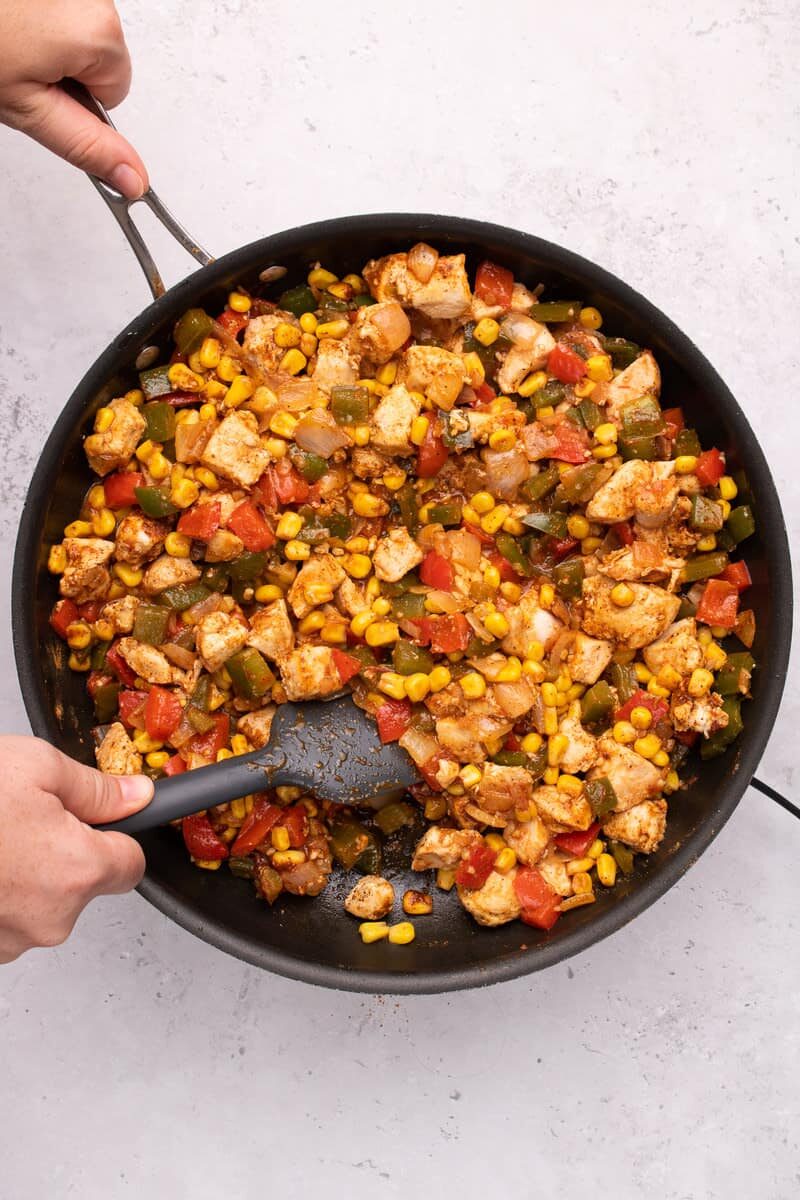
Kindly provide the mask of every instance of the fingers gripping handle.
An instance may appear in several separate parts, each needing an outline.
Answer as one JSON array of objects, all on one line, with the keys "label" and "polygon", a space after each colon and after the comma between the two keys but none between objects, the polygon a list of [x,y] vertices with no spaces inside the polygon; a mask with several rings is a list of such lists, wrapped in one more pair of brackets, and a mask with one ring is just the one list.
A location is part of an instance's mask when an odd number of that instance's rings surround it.
[{"label": "fingers gripping handle", "polygon": [[[88,175],[91,181],[113,214],[135,255],[146,277],[154,298],[163,295],[166,290],[163,280],[154,260],[137,227],[131,219],[130,209],[134,203],[144,203],[185,250],[202,265],[207,265],[215,260],[197,243],[163,204],[151,187],[137,200],[131,200],[104,181],[92,175]],[[74,80],[63,80],[62,86],[66,92],[100,120],[111,127],[116,128],[105,109],[83,85]]]}]

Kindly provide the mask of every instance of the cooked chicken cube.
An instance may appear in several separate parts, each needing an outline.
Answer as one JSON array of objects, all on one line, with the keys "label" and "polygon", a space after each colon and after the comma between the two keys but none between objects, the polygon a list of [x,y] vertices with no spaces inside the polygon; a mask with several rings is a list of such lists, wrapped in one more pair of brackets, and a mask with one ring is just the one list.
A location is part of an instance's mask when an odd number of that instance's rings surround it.
[{"label": "cooked chicken cube", "polygon": [[675,729],[680,732],[695,731],[708,737],[717,730],[727,727],[729,719],[728,714],[724,711],[722,697],[718,694],[713,692],[699,698],[693,698],[681,690],[672,694],[671,701],[671,718]]},{"label": "cooked chicken cube", "polygon": [[296,648],[280,662],[281,679],[288,699],[294,701],[314,699],[329,695],[342,689],[341,677],[337,668],[333,650],[330,646],[306,644]]},{"label": "cooked chicken cube", "polygon": [[553,786],[544,785],[534,789],[533,798],[535,807],[547,827],[554,831],[575,830],[586,831],[592,823],[593,817],[592,810],[584,794],[575,797]]},{"label": "cooked chicken cube", "polygon": [[373,565],[375,574],[378,579],[389,582],[397,582],[421,562],[424,556],[422,551],[404,527],[400,527],[390,530],[378,543],[373,555]]},{"label": "cooked chicken cube", "polygon": [[680,598],[657,586],[632,582],[626,585],[634,594],[634,601],[627,607],[619,607],[610,596],[615,585],[613,581],[599,575],[584,580],[582,600],[583,619],[581,624],[587,633],[598,638],[611,640],[624,647],[634,649],[646,646],[659,637],[675,619],[680,605]]},{"label": "cooked chicken cube", "polygon": [[644,801],[622,812],[613,814],[603,822],[603,831],[606,836],[614,840],[623,842],[637,852],[647,854],[652,853],[659,845],[664,835],[666,825],[667,803],[662,799]]},{"label": "cooked chicken cube", "polygon": [[117,527],[115,552],[114,556],[118,561],[138,567],[156,556],[160,552],[170,527],[166,523],[149,518],[140,514],[132,513],[122,519]]},{"label": "cooked chicken cube", "polygon": [[504,429],[521,429],[525,423],[525,417],[523,413],[515,409],[505,409],[497,412],[480,409],[463,410],[463,416],[474,441],[478,443],[486,443],[494,432]]},{"label": "cooked chicken cube", "polygon": [[658,527],[668,521],[678,497],[678,483],[674,471],[674,462],[654,462],[632,459],[622,464],[610,479],[597,490],[585,508],[587,520],[605,523],[619,523],[635,517],[646,528]]},{"label": "cooked chicken cube", "polygon": [[244,552],[244,543],[236,534],[226,529],[217,529],[206,543],[204,556],[207,563],[212,563],[232,561]]},{"label": "cooked chicken cube", "polygon": [[393,886],[387,879],[376,875],[366,875],[355,884],[344,901],[344,906],[347,912],[362,920],[380,920],[390,912],[394,903],[395,895]]},{"label": "cooked chicken cube", "polygon": [[530,820],[520,821],[512,820],[507,823],[503,831],[503,836],[507,844],[515,851],[517,858],[522,864],[532,866],[536,864],[544,852],[549,842],[549,833],[546,827],[538,815],[533,815]]},{"label": "cooked chicken cube", "polygon": [[349,617],[355,616],[370,606],[370,601],[367,599],[364,586],[360,585],[347,576],[336,590],[335,602],[340,612]]},{"label": "cooked chicken cube", "polygon": [[430,869],[451,869],[457,867],[468,851],[482,843],[482,836],[474,829],[453,829],[431,826],[423,835],[415,849],[411,864],[413,871],[422,871]]},{"label": "cooked chicken cube", "polygon": [[691,616],[676,622],[668,627],[660,637],[643,649],[643,658],[649,670],[656,674],[665,666],[671,667],[682,676],[690,675],[693,670],[702,665],[704,657],[703,648],[698,640],[696,620]]},{"label": "cooked chicken cube", "polygon": [[351,464],[354,476],[362,480],[369,480],[380,478],[392,465],[391,460],[369,447],[364,448],[356,447],[351,451]]},{"label": "cooked chicken cube", "polygon": [[617,797],[616,812],[622,812],[660,792],[665,776],[664,772],[629,747],[616,742],[612,733],[608,732],[599,739],[597,745],[597,759],[589,774],[590,779],[607,778],[611,784]]},{"label": "cooked chicken cube", "polygon": [[555,340],[546,325],[536,322],[531,317],[517,316],[514,320],[514,339],[497,373],[497,383],[502,392],[506,394],[515,393],[522,382],[529,373],[544,366],[550,353],[555,347]]},{"label": "cooked chicken cube", "polygon": [[513,723],[498,716],[481,713],[473,705],[462,718],[444,717],[436,721],[436,735],[442,747],[462,763],[482,763],[487,757],[487,745],[510,732]]},{"label": "cooked chicken cube", "polygon": [[506,812],[512,809],[519,810],[528,810],[533,796],[533,780],[531,774],[523,767],[504,766],[487,763],[484,768],[482,778],[477,789],[477,797],[481,807],[489,813]]},{"label": "cooked chicken cube", "polygon": [[372,447],[389,455],[407,456],[413,452],[414,447],[410,441],[411,426],[420,409],[420,401],[412,397],[403,383],[397,383],[381,400],[372,414],[370,422]]},{"label": "cooked chicken cube", "polygon": [[568,738],[568,745],[560,765],[563,772],[573,774],[586,772],[593,765],[596,755],[597,739],[584,728],[580,718],[581,710],[580,701],[575,701],[570,705],[567,715],[559,725],[558,732]]},{"label": "cooked chicken cube", "polygon": [[114,542],[98,538],[75,538],[65,537],[62,544],[66,555],[67,564],[60,580],[60,592],[62,596],[73,599],[77,604],[104,598],[111,581],[110,573],[105,565],[109,561],[114,550]]},{"label": "cooked chicken cube", "polygon": [[108,729],[95,754],[98,767],[104,773],[115,775],[137,774],[141,772],[143,764],[142,756],[136,749],[123,725],[119,722],[114,722]]},{"label": "cooked chicken cube", "polygon": [[599,402],[605,403],[607,420],[619,422],[622,408],[627,404],[649,394],[657,397],[660,391],[660,372],[655,359],[650,351],[644,351],[637,359],[606,385],[601,385],[599,392]]},{"label": "cooked chicken cube", "polygon": [[304,562],[288,593],[288,602],[297,618],[301,619],[309,614],[318,605],[332,601],[336,590],[345,579],[345,572],[337,560],[330,553],[315,555]]},{"label": "cooked chicken cube", "polygon": [[611,642],[589,637],[580,631],[575,631],[562,653],[562,664],[574,683],[593,685],[600,677],[610,663],[614,648]]},{"label": "cooked chicken cube", "polygon": [[136,674],[151,684],[166,685],[175,684],[180,686],[186,682],[186,673],[173,665],[157,647],[142,643],[131,637],[122,637],[117,645],[120,655]]},{"label": "cooked chicken cube", "polygon": [[324,393],[329,393],[332,388],[338,386],[351,386],[356,383],[359,377],[360,358],[350,343],[349,339],[322,338],[319,343],[312,374],[315,385]]},{"label": "cooked chicken cube", "polygon": [[260,709],[245,713],[238,719],[238,732],[242,733],[257,750],[269,743],[272,722],[277,708],[273,704]]},{"label": "cooked chicken cube", "polygon": [[566,868],[567,857],[557,850],[551,849],[538,860],[536,868],[552,889],[560,896],[567,897],[572,894],[572,879]]},{"label": "cooked chicken cube", "polygon": [[509,631],[502,641],[502,648],[506,653],[525,657],[528,648],[532,642],[540,642],[548,651],[564,626],[553,614],[539,605],[538,592],[537,587],[531,587],[521,597],[518,603],[506,609],[504,614],[509,625]]},{"label": "cooked chicken cube", "polygon": [[95,432],[86,438],[84,447],[90,467],[99,475],[104,476],[110,472],[126,465],[134,452],[146,428],[146,423],[139,409],[123,397],[111,401],[108,407],[114,415],[113,423],[103,432]]},{"label": "cooked chicken cube", "polygon": [[247,644],[256,648],[269,659],[276,661],[292,651],[295,641],[293,629],[285,600],[279,599],[256,611],[250,617],[250,631],[247,637]]},{"label": "cooked chicken cube", "polygon": [[252,487],[264,472],[270,460],[270,454],[261,441],[258,431],[258,420],[255,414],[248,411],[234,411],[227,415],[213,433],[206,446],[201,460],[203,465],[242,487]]},{"label": "cooked chicken cube", "polygon": [[452,408],[467,379],[467,373],[460,356],[439,347],[420,345],[411,345],[402,357],[400,377],[410,391],[422,392],[439,408],[448,411]]},{"label": "cooked chicken cube", "polygon": [[293,314],[283,311],[251,318],[246,327],[243,342],[244,350],[253,356],[262,368],[268,371],[277,370],[286,352],[285,348],[278,346],[275,341],[275,331],[281,324],[289,324],[299,329],[299,321]]},{"label": "cooked chicken cube", "polygon": [[668,578],[668,590],[674,591],[679,584],[681,572],[685,564],[685,559],[671,555],[666,538],[661,539],[662,530],[652,530],[654,540],[636,538],[632,545],[611,552],[598,561],[601,572],[616,581],[629,581],[658,582]]},{"label": "cooked chicken cube", "polygon": [[354,343],[362,354],[377,364],[386,363],[411,336],[411,328],[408,318],[399,303],[395,301],[387,301],[376,304],[362,306],[356,310],[356,318],[352,333]]},{"label": "cooked chicken cube", "polygon": [[190,559],[178,559],[164,553],[146,568],[142,581],[141,590],[148,595],[155,595],[173,586],[195,582],[202,575],[200,570]]},{"label": "cooked chicken cube", "polygon": [[196,647],[206,669],[213,674],[234,654],[243,648],[248,641],[249,633],[247,623],[240,616],[220,611],[204,614],[196,625]]},{"label": "cooked chicken cube", "polygon": [[130,633],[133,628],[137,609],[140,601],[136,596],[126,595],[117,599],[106,603],[100,613],[100,619],[108,621],[112,624],[115,633]]},{"label": "cooked chicken cube", "polygon": [[393,254],[367,264],[362,272],[373,296],[378,301],[397,300],[405,307],[411,307],[434,319],[448,319],[460,317],[469,310],[472,297],[466,272],[464,255],[440,256],[428,283],[420,283],[408,268],[407,254]]},{"label": "cooked chicken cube", "polygon": [[459,886],[458,893],[461,903],[479,925],[490,927],[500,925],[516,919],[521,914],[521,907],[514,885],[516,868],[504,874],[493,870],[481,888],[471,889]]}]

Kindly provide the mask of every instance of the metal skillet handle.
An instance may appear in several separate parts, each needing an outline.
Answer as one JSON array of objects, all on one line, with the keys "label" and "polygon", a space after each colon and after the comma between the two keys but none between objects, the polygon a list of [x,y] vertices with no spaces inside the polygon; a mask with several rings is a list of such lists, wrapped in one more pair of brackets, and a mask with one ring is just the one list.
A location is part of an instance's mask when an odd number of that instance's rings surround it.
[{"label": "metal skillet handle", "polygon": [[[143,203],[150,209],[164,227],[200,264],[205,266],[214,261],[213,257],[197,243],[163,204],[152,188],[148,189],[139,200],[131,200],[104,181],[93,175],[87,173],[89,178],[113,214],[144,272],[154,298],[158,298],[165,293],[166,288],[155,262],[137,227],[131,219],[130,209],[134,204]],[[65,79],[61,85],[68,94],[104,123],[114,129],[114,124],[103,106],[83,85],[72,79]]]}]

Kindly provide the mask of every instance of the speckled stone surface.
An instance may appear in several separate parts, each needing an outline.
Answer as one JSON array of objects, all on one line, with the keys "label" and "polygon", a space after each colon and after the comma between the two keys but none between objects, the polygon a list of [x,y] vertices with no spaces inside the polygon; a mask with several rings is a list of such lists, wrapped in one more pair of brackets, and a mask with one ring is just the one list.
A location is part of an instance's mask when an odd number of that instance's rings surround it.
[{"label": "speckled stone surface", "polygon": [[[665,899],[601,946],[540,976],[471,994],[398,1000],[334,994],[268,976],[222,955],[173,926],[136,895],[94,903],[68,944],[1,969],[0,1200],[211,1197],[346,1195],[356,1200],[419,1194],[656,1197],[660,1200],[788,1200],[800,1193],[797,1066],[800,1043],[798,924],[800,824],[752,790],[708,853]],[[128,0],[121,5],[135,64],[134,92],[117,116],[149,164],[155,186],[200,240],[218,252],[295,223],[358,211],[429,209],[497,220],[560,242],[608,266],[670,314],[712,359],[744,406],[772,462],[795,545],[800,531],[797,394],[799,5],[775,0],[534,5],[510,0],[496,11],[474,3],[339,6],[308,0],[300,7],[232,0]],[[16,135],[0,130],[0,263],[0,421],[3,727],[27,730],[10,653],[8,581],[18,511],[37,455],[62,402],[95,356],[148,300],[137,266],[85,180]],[[760,774],[797,795],[797,663]],[[168,278],[186,273],[186,261],[157,234],[153,239]]]}]

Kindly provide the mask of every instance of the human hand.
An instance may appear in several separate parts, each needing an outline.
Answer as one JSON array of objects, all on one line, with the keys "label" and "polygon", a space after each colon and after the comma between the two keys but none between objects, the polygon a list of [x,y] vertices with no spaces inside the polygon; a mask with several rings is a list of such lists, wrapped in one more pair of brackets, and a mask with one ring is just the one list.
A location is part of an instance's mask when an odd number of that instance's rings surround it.
[{"label": "human hand", "polygon": [[112,0],[5,0],[0,6],[0,121],[31,136],[70,163],[101,178],[132,199],[140,197],[149,185],[147,170],[133,147],[115,130],[107,126],[57,86],[67,76],[81,81],[107,109],[116,106],[128,93],[132,69],[119,18]]},{"label": "human hand", "polygon": [[58,945],[68,937],[81,911],[97,895],[123,893],[136,886],[144,871],[145,859],[138,842],[119,832],[99,832],[83,822],[102,823],[123,818],[142,808],[153,796],[153,783],[144,776],[111,776],[75,762],[42,740],[9,736],[0,738],[0,762],[4,774],[0,798],[0,963],[12,961],[29,948]]}]

